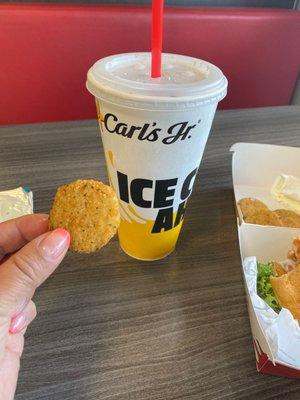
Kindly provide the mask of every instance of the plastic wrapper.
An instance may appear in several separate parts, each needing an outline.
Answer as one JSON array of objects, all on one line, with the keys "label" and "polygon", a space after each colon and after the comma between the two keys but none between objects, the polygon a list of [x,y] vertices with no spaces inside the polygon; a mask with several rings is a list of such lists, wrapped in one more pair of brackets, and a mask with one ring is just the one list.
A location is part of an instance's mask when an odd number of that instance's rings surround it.
[{"label": "plastic wrapper", "polygon": [[300,328],[297,320],[294,319],[290,311],[284,308],[278,313],[277,313],[262,299],[257,295],[257,262],[256,257],[247,257],[244,261],[243,266],[245,279],[251,301],[258,320],[265,334],[267,340],[269,344],[275,361],[290,365],[295,367],[300,368]]},{"label": "plastic wrapper", "polygon": [[33,214],[33,194],[31,190],[27,187],[20,187],[15,189],[0,192],[0,223],[8,220],[28,214]]}]

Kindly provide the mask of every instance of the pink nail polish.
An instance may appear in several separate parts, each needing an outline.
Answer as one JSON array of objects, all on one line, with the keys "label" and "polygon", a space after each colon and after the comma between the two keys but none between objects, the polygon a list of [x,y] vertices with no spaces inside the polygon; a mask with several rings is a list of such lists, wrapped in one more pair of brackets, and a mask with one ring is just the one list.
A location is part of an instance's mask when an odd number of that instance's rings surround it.
[{"label": "pink nail polish", "polygon": [[10,329],[9,328],[10,333],[17,333],[21,331],[26,325],[26,318],[25,314],[22,313],[20,314],[11,320]]},{"label": "pink nail polish", "polygon": [[65,251],[66,251],[69,246],[70,242],[70,236],[69,232],[62,228],[58,228],[47,235],[42,241],[39,245],[39,247],[45,258],[50,259],[54,259],[58,257]]}]

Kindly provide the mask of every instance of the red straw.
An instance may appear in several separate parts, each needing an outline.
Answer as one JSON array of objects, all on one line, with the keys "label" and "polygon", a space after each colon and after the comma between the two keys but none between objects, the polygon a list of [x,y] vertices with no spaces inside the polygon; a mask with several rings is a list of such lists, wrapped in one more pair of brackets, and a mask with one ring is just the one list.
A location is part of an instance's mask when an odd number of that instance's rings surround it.
[{"label": "red straw", "polygon": [[154,78],[161,76],[161,65],[162,43],[163,21],[163,10],[164,0],[152,0],[152,41],[151,46],[152,54],[151,77]]}]

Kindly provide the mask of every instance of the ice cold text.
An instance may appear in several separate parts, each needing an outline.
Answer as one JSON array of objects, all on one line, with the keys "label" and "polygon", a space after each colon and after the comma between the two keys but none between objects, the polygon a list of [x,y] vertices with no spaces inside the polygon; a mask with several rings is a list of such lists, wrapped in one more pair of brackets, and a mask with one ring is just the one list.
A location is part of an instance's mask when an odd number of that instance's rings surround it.
[{"label": "ice cold text", "polygon": [[[120,200],[121,200],[129,204],[131,202],[137,206],[143,208],[153,208],[158,209],[157,215],[152,229],[152,233],[159,233],[162,231],[167,231],[175,227],[183,220],[184,216],[187,198],[189,197],[192,191],[193,182],[197,172],[197,168],[196,168],[188,174],[179,188],[178,185],[178,178],[155,180],[139,178],[130,180],[127,175],[119,171],[117,173]],[[174,203],[176,190],[178,190],[177,200],[180,196],[180,202],[176,211],[173,206]],[[146,199],[145,191],[149,192]]]}]

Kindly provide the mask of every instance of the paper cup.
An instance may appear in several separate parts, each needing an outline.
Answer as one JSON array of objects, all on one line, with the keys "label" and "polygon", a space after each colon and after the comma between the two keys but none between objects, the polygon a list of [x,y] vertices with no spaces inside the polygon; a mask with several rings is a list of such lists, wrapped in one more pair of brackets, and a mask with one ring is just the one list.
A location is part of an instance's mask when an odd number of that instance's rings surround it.
[{"label": "paper cup", "polygon": [[153,260],[165,257],[174,250],[183,222],[187,200],[191,194],[194,180],[201,160],[218,102],[226,96],[227,80],[219,69],[210,63],[189,57],[171,54],[163,54],[163,78],[149,78],[150,64],[150,53],[129,53],[109,57],[100,60],[88,71],[87,88],[95,96],[101,136],[102,137],[110,183],[117,193],[120,203],[121,222],[118,233],[121,247],[128,255],[143,260]]}]

